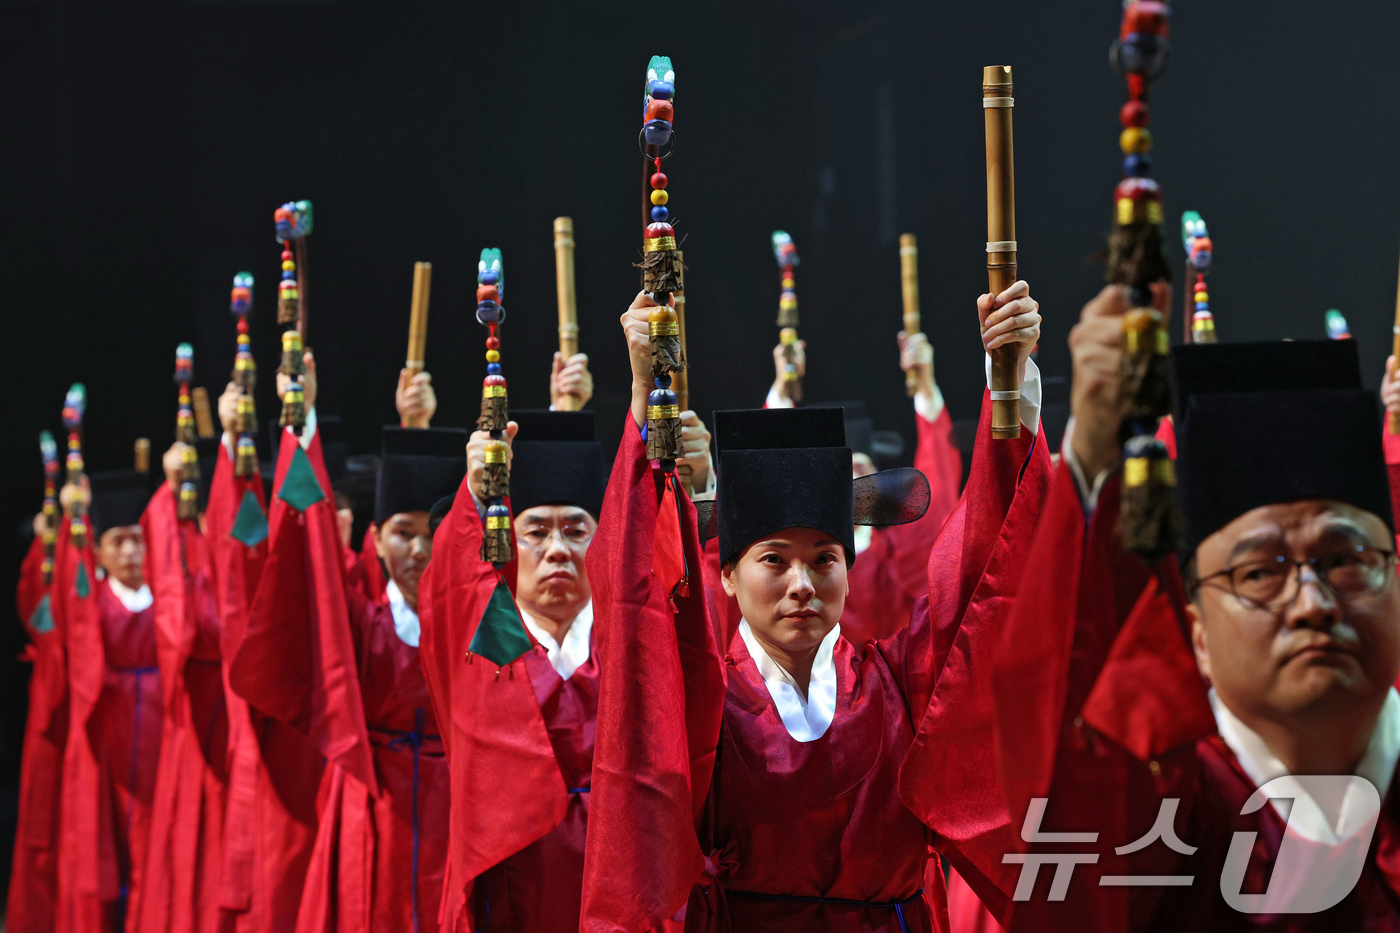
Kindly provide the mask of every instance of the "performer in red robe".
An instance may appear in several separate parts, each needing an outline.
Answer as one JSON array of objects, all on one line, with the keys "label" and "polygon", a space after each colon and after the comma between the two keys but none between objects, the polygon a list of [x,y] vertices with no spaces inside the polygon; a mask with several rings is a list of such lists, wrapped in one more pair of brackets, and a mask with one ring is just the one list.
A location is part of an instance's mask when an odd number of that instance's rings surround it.
[{"label": "performer in red robe", "polygon": [[151,589],[145,578],[147,541],[140,520],[149,496],[147,475],[131,471],[91,475],[90,543],[80,553],[67,538],[62,543],[65,553],[55,570],[54,610],[65,638],[70,700],[70,727],[65,751],[60,832],[58,930],[74,933],[135,929],[128,906],[142,884],[161,736],[162,704]]},{"label": "performer in red robe", "polygon": [[518,559],[502,577],[480,557],[482,530],[480,508],[486,434],[475,432],[468,448],[469,474],[452,502],[440,506],[445,516],[434,537],[434,558],[425,577],[423,662],[435,705],[449,723],[445,735],[452,780],[451,849],[442,918],[444,931],[486,930],[527,933],[567,933],[578,929],[585,835],[589,814],[598,684],[591,591],[584,563],[602,505],[605,476],[591,412],[516,412],[508,429],[511,445],[509,484]]},{"label": "performer in red robe", "polygon": [[[233,456],[239,389],[230,383],[218,403],[224,433],[205,519],[213,578],[223,624],[221,644],[230,735],[230,771],[219,901],[223,910],[232,915],[237,933],[292,933],[316,833],[316,803],[325,759],[298,730],[253,709],[231,682],[232,664],[242,643],[249,611],[266,559],[269,530],[261,476],[235,477]],[[308,372],[302,380],[308,406],[308,422],[300,437],[302,445],[315,445],[315,363],[309,352],[303,358]],[[285,448],[286,462],[278,464],[283,473],[290,464],[292,449]]]},{"label": "performer in red robe", "polygon": [[[56,626],[48,588],[43,575],[44,547],[42,536],[45,519],[42,514],[35,518],[35,536],[22,566],[16,604],[30,641],[22,657],[33,665],[29,681],[28,704],[21,764],[18,818],[6,913],[6,929],[20,933],[47,933],[55,928],[55,902],[57,886],[59,808],[64,751],[68,728],[68,695],[62,632]],[[60,522],[60,536],[66,532]]]},{"label": "performer in red robe", "polygon": [[[1179,492],[1185,523],[1185,586],[1171,557],[1153,572],[1122,550],[1115,531],[1120,482],[1115,453],[1120,414],[1115,402],[1127,290],[1111,287],[1087,306],[1071,344],[1075,361],[1074,418],[1015,612],[1009,618],[993,676],[999,740],[1010,801],[1029,858],[1069,852],[1081,861],[1048,898],[1044,878],[1017,899],[1011,929],[1391,930],[1400,928],[1400,803],[1393,778],[1400,758],[1400,698],[1391,686],[1400,670],[1400,582],[1396,581],[1391,504],[1373,394],[1362,391],[1354,349],[1348,344],[1196,345],[1175,350]],[[1292,775],[1360,776],[1341,791]],[[1036,837],[1061,833],[1086,834],[1064,842]]]},{"label": "performer in red robe", "polygon": [[[931,498],[928,511],[917,522],[885,528],[857,527],[855,538],[856,556],[867,558],[852,565],[849,575],[850,591],[841,620],[843,636],[855,646],[893,634],[907,622],[918,598],[926,592],[926,570],[929,551],[941,527],[958,502],[962,481],[962,457],[954,438],[952,421],[934,377],[933,348],[923,333],[899,334],[901,369],[917,374],[918,386],[913,402],[917,440],[913,465],[929,479]],[[847,441],[853,452],[853,478],[876,472],[875,458],[881,441],[862,403],[845,403]],[[784,375],[787,360],[781,344],[773,350],[777,375],[765,402],[765,408],[792,408]],[[712,547],[707,546],[707,568],[713,575],[706,581],[716,593],[722,592],[717,582],[719,564]],[[732,598],[719,603],[731,626],[738,623]],[[805,341],[799,341],[796,359],[800,375],[805,371]]]},{"label": "performer in red robe", "polygon": [[197,523],[176,518],[182,444],[175,444],[165,455],[163,465],[167,480],[154,494],[143,518],[149,571],[155,602],[155,632],[163,699],[163,724],[144,880],[132,899],[136,931],[232,931],[232,916],[220,909],[220,879],[223,868],[223,836],[227,802],[229,735],[220,649],[220,618],[209,575],[209,555]]},{"label": "performer in red robe", "polygon": [[[930,930],[942,927],[942,875],[928,855],[938,841],[898,798],[898,771],[932,692],[950,667],[956,640],[989,635],[962,631],[963,615],[993,545],[1007,527],[1035,514],[1050,458],[1034,438],[1035,413],[1019,441],[991,441],[987,404],[968,491],[933,551],[929,572],[952,611],[935,615],[921,605],[907,629],[858,650],[842,637],[839,625],[853,552],[853,522],[912,520],[927,506],[927,481],[915,471],[886,471],[853,483],[841,416],[833,409],[717,413],[719,479],[717,520],[725,591],[737,597],[745,619],[726,646],[700,592],[682,574],[698,564],[696,512],[661,496],[640,436],[651,380],[647,295],[640,295],[624,318],[634,376],[633,407],[589,565],[598,607],[600,655],[604,659],[593,804],[596,813],[588,843],[582,929],[642,931],[681,921],[687,930]],[[982,308],[986,345],[1015,344],[1027,354],[1038,332],[1039,316],[1023,282]],[[681,528],[683,565],[674,583],[664,554],[675,518]]]}]

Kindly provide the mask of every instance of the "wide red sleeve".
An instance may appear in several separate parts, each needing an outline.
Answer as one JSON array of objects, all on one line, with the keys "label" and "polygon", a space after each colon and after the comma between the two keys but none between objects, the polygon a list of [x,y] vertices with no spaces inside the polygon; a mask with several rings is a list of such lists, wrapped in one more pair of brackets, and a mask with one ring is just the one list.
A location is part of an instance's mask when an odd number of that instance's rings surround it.
[{"label": "wide red sleeve", "polygon": [[[1023,429],[1018,439],[996,440],[990,436],[990,395],[984,401],[967,489],[930,551],[927,570],[929,592],[926,619],[917,611],[908,631],[909,698],[919,729],[902,768],[900,787],[905,804],[941,838],[939,849],[994,912],[1004,915],[1009,902],[999,886],[1010,823],[1000,786],[995,745],[989,739],[995,716],[985,673],[996,651],[1001,625],[1013,602],[1049,486],[1051,466],[1043,439]],[[925,631],[932,644],[919,647],[918,640]],[[931,665],[925,674],[918,665]]]},{"label": "wide red sleeve", "polygon": [[[448,870],[444,897],[445,929],[455,929],[471,883],[477,876],[550,832],[565,818],[569,792],[553,750],[544,716],[524,664],[517,659],[501,666],[470,650],[486,610],[503,577],[480,557],[482,526],[468,483],[464,478],[451,511],[435,532],[432,558],[419,586],[419,609],[422,626],[420,657],[448,755],[452,806]],[[518,636],[527,635],[518,616],[511,623],[519,626]]]},{"label": "wide red sleeve", "polygon": [[183,668],[191,653],[196,633],[196,624],[193,615],[194,603],[189,592],[190,575],[203,563],[203,539],[193,522],[180,522],[177,517],[176,493],[167,482],[161,484],[149,502],[141,521],[146,541],[148,582],[152,590],[157,652],[161,674],[162,691],[167,707],[176,702],[183,687]]},{"label": "wide red sleeve", "polygon": [[44,549],[42,536],[35,534],[21,566],[20,576],[16,594],[16,605],[19,617],[30,631],[31,638],[35,634],[30,624],[30,620],[39,604],[47,594],[47,585],[43,578]]},{"label": "wide red sleeve", "polygon": [[269,552],[229,674],[230,685],[255,708],[302,731],[324,755],[377,794],[377,785],[359,681],[336,517],[316,438],[305,452],[292,432],[283,432],[270,529]]},{"label": "wide red sleeve", "polygon": [[679,520],[690,587],[674,597],[652,572],[662,486],[646,455],[638,427],[629,415],[608,487],[599,529],[586,557],[594,598],[595,625],[601,680],[584,882],[582,930],[648,931],[670,919],[683,907],[705,866],[695,822],[709,791],[724,702],[724,667],[700,579],[701,558],[693,505],[682,496]]},{"label": "wide red sleeve", "polygon": [[926,591],[929,555],[937,536],[959,501],[962,483],[962,457],[954,438],[952,420],[946,406],[933,421],[916,414],[918,440],[913,465],[926,475],[930,488],[930,505],[924,516],[912,523],[890,527],[883,532],[889,543],[888,569],[895,586],[911,601],[916,601]]},{"label": "wide red sleeve", "polygon": [[1033,798],[1050,798],[1040,827],[1043,832],[1098,832],[1097,844],[1056,844],[1045,851],[1092,851],[1098,863],[1078,867],[1067,898],[1054,903],[1039,897],[1016,906],[1013,929],[1048,929],[1074,923],[1097,929],[1121,929],[1128,924],[1129,891],[1097,884],[1100,876],[1130,873],[1115,849],[1141,836],[1155,819],[1159,797],[1190,771],[1187,761],[1195,740],[1215,728],[1188,646],[1175,561],[1169,557],[1153,575],[1139,559],[1123,551],[1116,537],[1118,478],[1105,483],[1096,511],[1087,517],[1068,465],[1057,473],[1014,610],[1008,614],[992,673],[996,731],[1010,813],[1018,830],[1008,851],[1027,849],[1018,832]]}]

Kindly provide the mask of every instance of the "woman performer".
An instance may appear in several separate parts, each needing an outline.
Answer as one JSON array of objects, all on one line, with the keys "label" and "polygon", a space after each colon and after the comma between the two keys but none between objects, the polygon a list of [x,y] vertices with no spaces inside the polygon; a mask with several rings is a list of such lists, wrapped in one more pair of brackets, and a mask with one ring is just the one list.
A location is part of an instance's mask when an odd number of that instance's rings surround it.
[{"label": "woman performer", "polygon": [[[718,413],[715,424],[719,452],[718,523],[725,592],[736,597],[744,617],[734,638],[723,644],[698,586],[670,584],[664,516],[640,434],[652,385],[648,317],[654,302],[642,293],[622,318],[634,374],[633,404],[591,560],[603,668],[593,802],[596,814],[588,844],[582,929],[648,930],[678,920],[691,930],[932,930],[943,905],[942,876],[929,851],[941,842],[904,807],[897,792],[899,770],[929,700],[947,678],[970,675],[958,657],[989,636],[978,605],[994,595],[996,554],[1035,513],[1050,459],[1035,438],[1038,415],[1035,371],[1026,359],[1038,336],[1040,316],[1024,281],[979,301],[985,347],[1014,346],[1027,372],[1026,430],[1018,440],[990,441],[988,401],[968,490],[929,559],[934,606],[918,608],[910,625],[891,638],[858,649],[841,637],[840,623],[854,554],[853,521],[908,521],[925,506],[912,483],[902,490],[874,476],[857,512],[840,415],[830,410]],[[699,564],[694,511],[679,503],[683,569]],[[967,874],[980,868],[941,844],[939,850]],[[1000,802],[983,795],[991,813]]]}]

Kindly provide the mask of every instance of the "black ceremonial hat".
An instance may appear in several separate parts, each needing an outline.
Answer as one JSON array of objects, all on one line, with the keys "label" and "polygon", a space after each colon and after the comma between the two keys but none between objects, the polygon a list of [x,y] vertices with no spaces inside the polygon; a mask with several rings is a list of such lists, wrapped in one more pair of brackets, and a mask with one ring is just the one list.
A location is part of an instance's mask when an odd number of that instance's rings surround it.
[{"label": "black ceremonial hat", "polygon": [[509,478],[510,504],[515,515],[535,506],[553,504],[570,504],[582,507],[597,517],[601,511],[607,478],[601,445],[595,440],[595,417],[592,411],[565,412],[542,410],[514,410],[510,416],[520,427],[512,443],[512,457]]},{"label": "black ceremonial hat", "polygon": [[382,522],[394,514],[416,511],[428,511],[443,497],[455,492],[465,475],[467,431],[457,428],[436,428],[418,429],[386,427],[382,431],[381,461],[376,489],[374,522]]},{"label": "black ceremonial hat", "polygon": [[1190,345],[1173,351],[1177,398],[1176,430],[1179,498],[1186,524],[1187,556],[1191,555],[1202,540],[1255,507],[1303,499],[1336,499],[1374,513],[1394,529],[1389,486],[1380,435],[1381,411],[1376,393],[1361,389],[1355,346],[1350,340],[1245,344]]},{"label": "black ceremonial hat", "polygon": [[843,412],[835,408],[715,411],[713,415],[718,456],[717,528],[722,562],[733,560],[746,546],[764,536],[788,527],[808,527],[827,533],[845,546],[849,563],[855,559],[854,524],[896,524],[918,519],[929,506],[928,480],[915,470],[892,470],[866,477],[856,485],[851,479],[851,449],[846,445]]},{"label": "black ceremonial hat", "polygon": [[139,524],[151,496],[150,478],[147,474],[133,470],[117,470],[90,474],[92,498],[89,514],[96,538],[109,529]]}]

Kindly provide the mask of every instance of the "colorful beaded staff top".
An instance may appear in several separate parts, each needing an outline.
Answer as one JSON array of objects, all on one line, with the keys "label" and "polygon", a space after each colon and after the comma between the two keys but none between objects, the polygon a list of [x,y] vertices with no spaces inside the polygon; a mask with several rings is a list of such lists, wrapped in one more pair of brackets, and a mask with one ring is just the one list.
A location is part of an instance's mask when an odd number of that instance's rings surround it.
[{"label": "colorful beaded staff top", "polygon": [[1198,212],[1186,211],[1182,218],[1183,243],[1187,254],[1187,276],[1189,280],[1194,273],[1194,283],[1188,299],[1188,326],[1186,338],[1191,343],[1216,343],[1217,339],[1214,321],[1209,306],[1209,295],[1206,287],[1205,276],[1211,266],[1213,254],[1213,244],[1204,220]]},{"label": "colorful beaded staff top", "polygon": [[1169,7],[1159,0],[1128,0],[1124,7],[1119,36],[1110,49],[1110,62],[1126,77],[1129,100],[1119,109],[1124,177],[1115,190],[1115,227],[1109,240],[1107,281],[1129,287],[1132,307],[1123,318],[1125,343],[1122,390],[1125,404],[1122,500],[1119,528],[1125,547],[1152,563],[1178,549],[1182,527],[1176,505],[1174,466],[1163,443],[1155,436],[1160,419],[1169,413],[1171,401],[1169,344],[1164,315],[1152,307],[1152,284],[1170,279],[1170,268],[1165,255],[1162,228],[1162,191],[1152,178],[1149,91],[1152,81],[1163,72],[1169,53]]},{"label": "colorful beaded staff top", "polygon": [[39,440],[44,472],[44,500],[42,510],[43,521],[42,541],[43,551],[42,568],[43,578],[46,585],[52,582],[57,535],[58,511],[57,485],[59,474],[59,468],[56,443],[52,434],[46,430],[40,433]]},{"label": "colorful beaded staff top", "polygon": [[193,379],[193,350],[190,344],[182,343],[177,346],[174,379],[178,386],[176,439],[181,445],[181,465],[177,504],[177,517],[181,520],[193,520],[197,519],[199,466],[195,444],[197,437],[193,407],[191,384]]},{"label": "colorful beaded staff top", "polygon": [[311,202],[305,201],[284,203],[274,214],[276,239],[285,246],[281,253],[281,278],[278,295],[278,324],[291,325],[282,333],[282,357],[278,372],[291,378],[283,397],[279,425],[300,431],[305,423],[304,391],[300,381],[305,372],[303,356],[305,324],[302,293],[304,284],[298,273],[298,262],[291,246],[296,243],[298,252],[302,252],[302,239],[311,232],[312,224]]},{"label": "colorful beaded staff top", "polygon": [[489,330],[486,342],[487,374],[483,381],[481,408],[476,428],[491,435],[486,444],[482,492],[487,501],[481,557],[499,569],[514,559],[513,533],[510,512],[504,501],[509,496],[508,445],[505,435],[509,420],[507,382],[501,373],[499,332],[506,315],[503,306],[503,264],[500,249],[483,249],[479,261],[476,319]]},{"label": "colorful beaded staff top", "polygon": [[799,323],[797,296],[795,290],[794,268],[800,261],[790,234],[783,231],[776,231],[771,235],[774,254],[781,271],[781,291],[777,324],[785,361],[784,378],[789,397],[795,405],[802,402],[802,384],[796,361],[798,342],[797,328]]},{"label": "colorful beaded staff top", "polygon": [[259,471],[256,446],[257,418],[253,393],[257,379],[257,369],[252,352],[248,318],[252,308],[254,279],[251,273],[241,272],[234,275],[230,311],[237,323],[236,352],[232,380],[239,391],[236,419],[235,477],[244,478],[258,475]]},{"label": "colorful beaded staff top", "polygon": [[671,296],[682,289],[682,263],[670,215],[667,175],[661,171],[661,162],[674,153],[674,71],[667,56],[654,56],[649,63],[644,85],[643,122],[638,143],[649,166],[648,188],[649,222],[644,231],[642,286],[659,306],[650,312],[650,343],[654,389],[648,397],[646,435],[647,456],[669,474],[673,472],[675,460],[683,456],[677,394],[672,389],[672,375],[686,370],[686,363],[680,339],[679,318],[671,303]]},{"label": "colorful beaded staff top", "polygon": [[[62,413],[62,419],[67,435],[67,450],[66,459],[67,483],[81,486],[85,471],[82,441],[82,426],[86,405],[86,392],[83,384],[75,383],[67,392]],[[74,547],[81,549],[86,546],[88,537],[87,504],[83,496],[74,496],[69,508],[70,533]]]},{"label": "colorful beaded staff top", "polygon": [[1325,324],[1328,337],[1333,340],[1343,340],[1352,339],[1347,320],[1339,309],[1329,309],[1325,316]]}]

